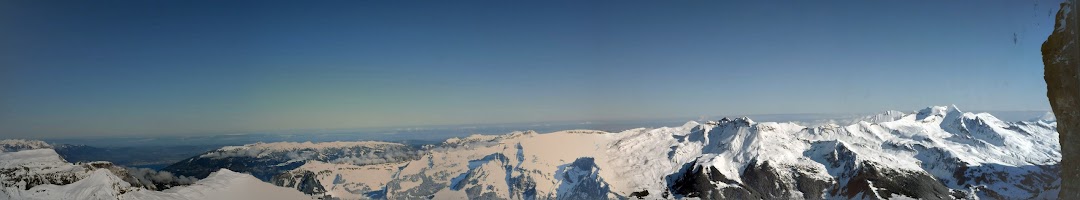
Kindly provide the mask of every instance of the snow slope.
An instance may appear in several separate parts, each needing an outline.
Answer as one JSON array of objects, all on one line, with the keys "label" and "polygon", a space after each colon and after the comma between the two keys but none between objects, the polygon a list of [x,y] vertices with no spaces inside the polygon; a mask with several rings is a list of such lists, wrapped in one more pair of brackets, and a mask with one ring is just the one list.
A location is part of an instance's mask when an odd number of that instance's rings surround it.
[{"label": "snow slope", "polygon": [[227,169],[222,169],[199,181],[192,185],[183,187],[178,187],[163,191],[153,191],[143,190],[125,194],[120,198],[127,199],[144,199],[148,200],[161,199],[192,199],[221,200],[244,199],[264,199],[268,200],[275,199],[287,200],[312,199],[312,197],[288,188],[278,187],[268,183],[263,182],[250,175],[234,172]]}]

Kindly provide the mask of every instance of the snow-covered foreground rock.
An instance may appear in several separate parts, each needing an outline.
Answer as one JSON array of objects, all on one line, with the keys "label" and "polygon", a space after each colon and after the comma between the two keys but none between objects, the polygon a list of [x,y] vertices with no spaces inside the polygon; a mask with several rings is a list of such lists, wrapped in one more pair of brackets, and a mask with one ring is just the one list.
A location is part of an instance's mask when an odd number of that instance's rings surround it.
[{"label": "snow-covered foreground rock", "polygon": [[64,160],[49,146],[39,141],[5,140],[0,142],[0,165],[0,194],[0,200],[15,199],[125,199],[178,200],[213,199],[225,200],[230,199],[311,199],[311,197],[293,189],[275,186],[261,181],[250,175],[234,172],[224,169],[216,172],[190,185],[175,187],[161,191],[150,190],[153,186],[139,186],[131,183],[142,183],[128,174],[126,169],[113,166],[109,162],[71,163]]},{"label": "snow-covered foreground rock", "polygon": [[510,199],[698,198],[711,199],[886,199],[909,198],[932,199],[1054,199],[1060,186],[1058,163],[1061,157],[1054,121],[1004,122],[987,113],[965,113],[954,107],[932,107],[907,114],[894,111],[847,126],[828,125],[816,127],[805,127],[792,123],[758,122],[743,118],[704,122],[689,122],[680,127],[629,130],[617,133],[583,130],[570,130],[544,134],[517,132],[505,135],[481,135],[449,140],[440,145],[427,146],[417,160],[360,166],[344,163],[308,162],[275,178],[276,184],[300,189],[306,193],[348,199],[378,198],[399,199],[468,199],[487,198]]}]

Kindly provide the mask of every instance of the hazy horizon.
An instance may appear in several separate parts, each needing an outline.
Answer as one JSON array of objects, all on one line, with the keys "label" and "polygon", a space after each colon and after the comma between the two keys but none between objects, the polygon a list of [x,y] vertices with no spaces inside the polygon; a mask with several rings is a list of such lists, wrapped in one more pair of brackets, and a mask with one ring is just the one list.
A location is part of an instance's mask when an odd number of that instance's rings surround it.
[{"label": "hazy horizon", "polygon": [[926,2],[873,2],[843,1],[832,4],[813,2],[652,2],[630,1],[573,2],[562,1],[528,2],[477,1],[445,2],[350,1],[335,5],[293,2],[236,1],[232,2],[198,1],[158,2],[126,1],[94,2],[0,1],[0,73],[0,138],[49,138],[130,135],[161,136],[287,130],[604,120],[655,119],[727,115],[837,113],[873,113],[889,110],[911,111],[929,106],[954,104],[964,111],[1049,111],[1039,48],[1051,31],[1059,1]]},{"label": "hazy horizon", "polygon": [[[461,137],[473,134],[498,135],[505,134],[515,131],[536,131],[543,133],[572,129],[585,129],[615,132],[638,128],[678,127],[689,121],[701,122],[726,118],[746,117],[758,122],[769,122],[794,123],[809,127],[815,127],[832,123],[842,123],[854,119],[886,112],[886,111],[871,113],[819,113],[759,114],[723,114],[704,116],[667,117],[663,118],[637,119],[575,120],[539,121],[494,123],[444,124],[341,128],[309,128],[195,133],[158,135],[152,134],[120,134],[56,136],[14,136],[0,135],[0,139],[37,139],[60,144],[70,144],[116,146],[175,145],[175,144],[140,143],[128,144],[130,140],[181,138],[211,138],[221,136],[226,136],[244,139],[247,143],[287,141],[302,142],[370,140],[383,141],[404,141],[408,140],[438,138],[432,141],[439,141],[451,137]],[[1048,111],[997,111],[967,110],[959,107],[963,112],[982,113],[989,113],[1004,121],[1031,121],[1053,112]],[[259,136],[296,136],[303,135],[316,136],[336,135],[330,138],[268,139]],[[186,142],[200,145],[214,143],[208,141]],[[919,110],[904,111],[898,110],[910,115]],[[416,132],[427,132],[431,135],[417,135]],[[374,135],[382,135],[387,137],[371,137]],[[115,139],[128,139],[121,141],[111,141]],[[234,142],[233,145],[247,144]]]}]

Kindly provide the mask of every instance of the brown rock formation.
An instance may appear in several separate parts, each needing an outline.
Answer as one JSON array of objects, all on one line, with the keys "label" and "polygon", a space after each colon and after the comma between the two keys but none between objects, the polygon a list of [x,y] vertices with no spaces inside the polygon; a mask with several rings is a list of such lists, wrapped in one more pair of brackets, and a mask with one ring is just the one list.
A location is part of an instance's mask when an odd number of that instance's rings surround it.
[{"label": "brown rock formation", "polygon": [[1054,113],[1058,121],[1058,131],[1062,150],[1061,173],[1061,188],[1058,199],[1080,199],[1080,48],[1077,44],[1077,31],[1080,27],[1077,23],[1077,5],[1075,0],[1069,0],[1061,4],[1061,8],[1055,19],[1055,29],[1042,46],[1043,60],[1045,66],[1044,77],[1047,84],[1047,94]]}]

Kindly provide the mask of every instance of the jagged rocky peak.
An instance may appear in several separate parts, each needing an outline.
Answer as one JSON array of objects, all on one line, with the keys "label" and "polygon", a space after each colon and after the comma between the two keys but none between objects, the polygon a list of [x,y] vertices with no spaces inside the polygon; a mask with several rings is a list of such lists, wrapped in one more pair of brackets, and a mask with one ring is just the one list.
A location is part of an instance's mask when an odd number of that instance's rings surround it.
[{"label": "jagged rocky peak", "polygon": [[725,117],[721,119],[714,121],[706,121],[705,124],[697,124],[693,129],[693,131],[699,131],[710,132],[714,129],[734,129],[750,127],[756,123],[748,117],[743,117],[733,118]]},{"label": "jagged rocky peak", "polygon": [[754,124],[754,121],[749,118],[744,116],[745,117],[740,117],[732,119],[727,117],[725,117],[717,121],[713,122],[711,122],[711,124],[716,125],[722,125],[729,124],[743,126],[749,126],[750,124]]}]

